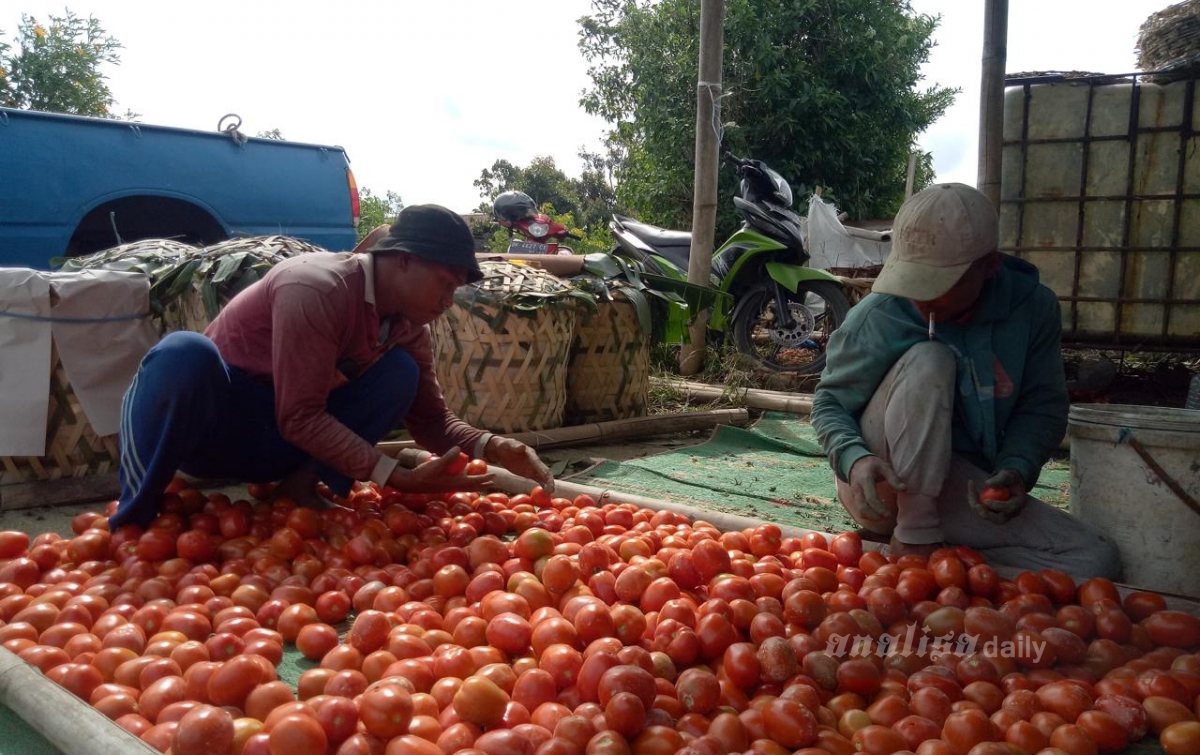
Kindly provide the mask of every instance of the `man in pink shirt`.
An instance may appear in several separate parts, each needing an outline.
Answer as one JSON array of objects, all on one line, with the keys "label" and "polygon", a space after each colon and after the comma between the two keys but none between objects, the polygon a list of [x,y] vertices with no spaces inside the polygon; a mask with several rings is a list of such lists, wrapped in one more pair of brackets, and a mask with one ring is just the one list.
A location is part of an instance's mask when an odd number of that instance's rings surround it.
[{"label": "man in pink shirt", "polygon": [[[468,426],[447,408],[434,373],[429,323],[451,306],[456,288],[481,279],[470,230],[458,215],[436,204],[406,207],[388,232],[365,253],[314,253],[285,260],[231,301],[202,335],[189,332],[170,333],[146,355],[124,399],[120,434],[122,487],[118,510],[109,525],[149,524],[157,514],[164,489],[178,469],[196,476],[260,482],[283,480],[281,492],[306,505],[317,504],[316,483],[323,480],[335,493],[346,495],[354,480],[370,480],[402,490],[474,490],[490,484],[492,475],[451,476],[445,470],[460,449],[552,488],[554,478],[527,445]],[[383,436],[401,422],[420,445],[442,457],[408,471],[374,447]]]}]

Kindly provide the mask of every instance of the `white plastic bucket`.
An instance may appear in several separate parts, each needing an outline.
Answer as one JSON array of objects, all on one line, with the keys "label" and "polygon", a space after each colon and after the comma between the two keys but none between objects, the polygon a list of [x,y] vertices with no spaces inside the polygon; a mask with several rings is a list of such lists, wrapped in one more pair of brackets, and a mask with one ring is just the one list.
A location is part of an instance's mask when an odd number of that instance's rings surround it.
[{"label": "white plastic bucket", "polygon": [[1146,406],[1082,404],[1070,408],[1068,430],[1071,441],[1070,480],[1070,506],[1073,514],[1101,529],[1119,548],[1124,568],[1124,583],[1148,589],[1200,598],[1200,517],[1171,486],[1169,480],[1194,501],[1200,498],[1200,411]]}]

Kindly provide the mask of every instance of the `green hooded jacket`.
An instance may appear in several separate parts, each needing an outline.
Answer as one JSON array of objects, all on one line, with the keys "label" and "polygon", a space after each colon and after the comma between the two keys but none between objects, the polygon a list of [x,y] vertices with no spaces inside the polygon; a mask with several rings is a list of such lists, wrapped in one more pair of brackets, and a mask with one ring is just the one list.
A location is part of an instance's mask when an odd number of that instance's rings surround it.
[{"label": "green hooded jacket", "polygon": [[[1031,488],[1065,433],[1069,407],[1061,351],[1061,314],[1055,293],[1041,283],[1034,265],[1005,254],[994,278],[984,288],[978,309],[967,323],[937,322],[935,340],[951,348],[958,366],[951,449],[988,473],[1006,467],[1016,469]],[[909,300],[891,295],[871,293],[850,310],[845,323],[831,334],[826,366],[815,393],[811,420],[836,472],[845,481],[856,460],[871,454],[863,441],[858,419],[893,364],[914,344],[928,340],[928,325]]]}]

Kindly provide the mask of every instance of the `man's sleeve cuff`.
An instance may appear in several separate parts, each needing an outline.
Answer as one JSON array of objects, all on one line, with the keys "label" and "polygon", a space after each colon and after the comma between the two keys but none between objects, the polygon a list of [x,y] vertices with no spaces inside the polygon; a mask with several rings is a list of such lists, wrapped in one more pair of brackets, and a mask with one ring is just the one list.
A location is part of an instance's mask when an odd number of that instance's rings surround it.
[{"label": "man's sleeve cuff", "polygon": [[836,473],[843,482],[849,482],[850,471],[854,464],[861,458],[872,455],[869,449],[863,446],[855,445],[844,450],[837,456],[834,467]]},{"label": "man's sleeve cuff", "polygon": [[1040,473],[1040,468],[1036,467],[1024,458],[1016,456],[1000,457],[996,463],[996,470],[1007,468],[1015,469],[1022,477],[1026,484],[1027,488],[1031,490],[1036,483]]},{"label": "man's sleeve cuff", "polygon": [[484,460],[486,461],[486,448],[488,443],[494,435],[492,432],[484,432],[475,445],[475,449],[472,458]]},{"label": "man's sleeve cuff", "polygon": [[398,465],[398,459],[385,455],[381,455],[374,468],[370,476],[370,480],[376,483],[381,487],[386,486],[391,475]]}]

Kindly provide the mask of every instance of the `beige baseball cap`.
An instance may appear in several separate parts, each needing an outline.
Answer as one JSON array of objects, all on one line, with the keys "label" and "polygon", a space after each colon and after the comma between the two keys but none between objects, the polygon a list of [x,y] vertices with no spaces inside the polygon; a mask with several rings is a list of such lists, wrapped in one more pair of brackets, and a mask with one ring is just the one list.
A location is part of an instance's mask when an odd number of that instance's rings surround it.
[{"label": "beige baseball cap", "polygon": [[917,301],[928,301],[938,298],[951,289],[973,262],[997,249],[998,239],[998,216],[990,200],[981,191],[961,183],[935,184],[914,195],[902,205],[894,219],[891,250],[882,270],[872,287],[873,291],[902,297]]}]

